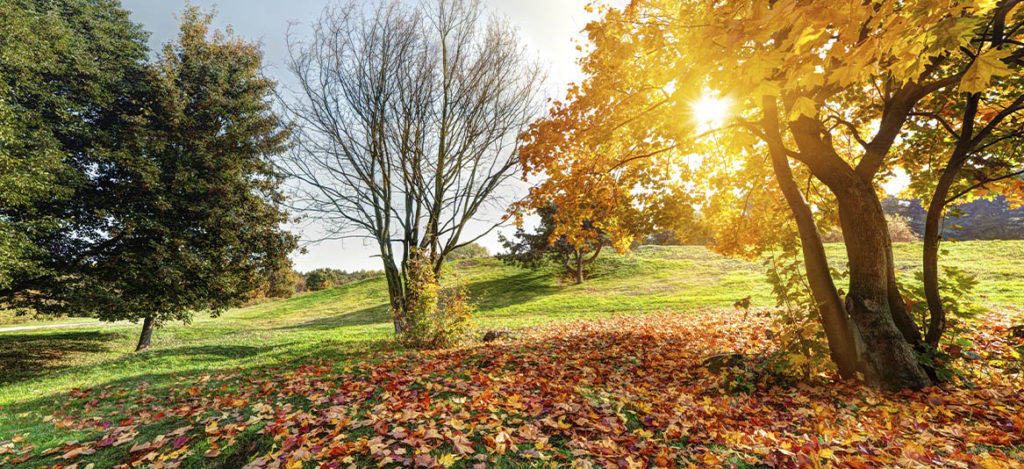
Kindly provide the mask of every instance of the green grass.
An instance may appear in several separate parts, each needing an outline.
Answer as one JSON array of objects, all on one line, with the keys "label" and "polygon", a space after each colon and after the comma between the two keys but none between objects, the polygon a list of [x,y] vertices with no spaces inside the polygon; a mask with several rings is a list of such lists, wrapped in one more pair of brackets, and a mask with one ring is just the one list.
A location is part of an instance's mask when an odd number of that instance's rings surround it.
[{"label": "green grass", "polygon": [[[190,325],[170,324],[155,331],[153,349],[140,355],[132,353],[139,325],[103,325],[0,333],[0,407],[79,387],[90,387],[106,382],[142,376],[270,364],[318,353],[322,344],[376,346],[376,342],[388,339],[391,331],[383,278],[377,278],[349,284],[328,290],[228,311],[219,318],[199,317]],[[770,306],[774,303],[760,264],[726,258],[701,247],[643,247],[630,256],[605,255],[598,263],[591,278],[581,286],[561,281],[550,271],[530,271],[504,265],[493,259],[472,260],[453,265],[461,280],[467,284],[480,310],[474,322],[479,329],[526,326],[551,321],[619,313],[641,313],[729,307],[741,297],[752,296],[754,306]],[[980,277],[977,301],[989,307],[1019,308],[1024,302],[1024,242],[1013,241],[950,243],[942,263],[960,267]],[[920,248],[916,243],[896,244],[897,268],[907,273],[915,271]],[[829,245],[829,255],[840,268],[844,255],[840,245]]]},{"label": "green grass", "polygon": [[[40,449],[77,436],[56,431],[52,425],[19,416],[38,415],[51,411],[72,388],[124,388],[143,381],[155,388],[173,388],[179,379],[219,369],[263,370],[314,358],[339,361],[361,360],[373,351],[388,347],[392,329],[383,278],[352,283],[328,290],[228,311],[219,318],[198,317],[191,325],[169,324],[155,331],[152,349],[143,353],[132,353],[140,326],[128,324],[7,332],[0,332],[0,442],[27,432]],[[529,271],[507,266],[493,259],[468,260],[452,266],[469,289],[480,310],[473,322],[478,331],[501,327],[520,327],[547,322],[626,313],[630,314],[731,307],[736,300],[750,295],[755,306],[774,305],[761,265],[725,258],[700,247],[643,247],[631,256],[604,255],[596,265],[592,278],[580,286],[561,281],[550,271]],[[947,243],[949,251],[942,263],[955,265],[977,275],[981,281],[977,294],[979,302],[993,308],[1019,308],[1024,302],[1024,241]],[[921,251],[918,244],[896,245],[897,268],[906,272],[915,271]],[[841,245],[827,247],[838,265],[842,263]]]}]

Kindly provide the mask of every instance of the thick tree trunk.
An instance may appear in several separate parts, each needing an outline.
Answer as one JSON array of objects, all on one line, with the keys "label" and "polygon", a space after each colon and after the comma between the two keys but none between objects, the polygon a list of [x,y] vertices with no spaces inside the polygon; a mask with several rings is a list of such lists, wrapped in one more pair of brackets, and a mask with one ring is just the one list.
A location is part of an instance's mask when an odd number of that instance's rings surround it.
[{"label": "thick tree trunk", "polygon": [[146,317],[143,322],[143,326],[137,346],[135,350],[136,352],[141,351],[149,347],[151,344],[152,333],[154,328],[155,318],[153,317]]},{"label": "thick tree trunk", "polygon": [[575,255],[576,260],[575,264],[575,275],[577,284],[581,284],[585,281],[584,274],[584,255],[581,249],[577,249]]},{"label": "thick tree trunk", "polygon": [[405,303],[403,281],[401,272],[395,267],[393,263],[385,262],[385,276],[388,287],[390,310],[394,326],[394,330],[396,335],[402,334],[405,330],[407,325],[407,319],[405,309]]},{"label": "thick tree trunk", "polygon": [[858,371],[863,371],[858,355],[854,333],[849,324],[844,306],[832,279],[824,247],[811,210],[794,179],[786,156],[781,151],[772,151],[772,161],[776,179],[796,220],[800,237],[806,272],[812,295],[817,305],[828,342],[831,357],[836,364],[841,377],[845,379],[855,378]]},{"label": "thick tree trunk", "polygon": [[857,326],[865,347],[865,355],[880,386],[888,390],[917,389],[930,385],[930,379],[914,354],[913,345],[921,340],[911,319],[912,331],[906,330],[906,321],[910,318],[896,288],[891,243],[883,210],[874,189],[871,184],[857,180],[834,192],[838,200],[840,219],[849,261],[850,283],[846,304],[848,312]]},{"label": "thick tree trunk", "polygon": [[844,305],[833,282],[825,250],[810,207],[793,176],[776,117],[778,112],[773,101],[766,98],[766,116],[764,124],[775,177],[797,223],[808,282],[826,334],[832,360],[836,364],[840,376],[845,379],[854,379],[859,370],[869,375],[860,360],[854,328],[846,313]]}]

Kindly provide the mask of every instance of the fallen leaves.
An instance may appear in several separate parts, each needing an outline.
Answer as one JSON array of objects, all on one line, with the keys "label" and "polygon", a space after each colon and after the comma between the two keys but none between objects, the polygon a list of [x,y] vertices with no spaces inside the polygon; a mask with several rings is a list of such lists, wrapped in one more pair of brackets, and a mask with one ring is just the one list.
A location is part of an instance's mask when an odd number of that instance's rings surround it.
[{"label": "fallen leaves", "polygon": [[[121,462],[128,466],[175,467],[190,459],[249,461],[250,468],[382,466],[433,467],[490,467],[500,459],[520,465],[554,464],[581,467],[670,467],[766,464],[778,467],[887,466],[1014,467],[1024,458],[1024,409],[1021,376],[1002,373],[996,366],[1016,344],[990,329],[974,333],[987,358],[969,362],[976,388],[936,387],[915,393],[887,394],[854,384],[824,380],[788,388],[761,385],[752,394],[721,394],[715,376],[699,365],[712,354],[764,347],[763,318],[711,312],[628,317],[553,325],[524,331],[514,340],[441,352],[382,352],[348,368],[336,369],[333,363],[315,360],[285,368],[182,377],[179,386],[159,391],[140,386],[112,407],[104,405],[118,390],[75,390],[76,403],[99,401],[86,408],[71,403],[45,419],[55,429],[93,432],[97,436],[84,442],[68,442],[48,455],[31,447],[21,435],[0,443],[0,466],[49,457],[51,466],[63,467],[118,446],[131,443]],[[999,328],[1005,319],[995,315],[982,322]],[[151,428],[166,429],[154,437]]]}]

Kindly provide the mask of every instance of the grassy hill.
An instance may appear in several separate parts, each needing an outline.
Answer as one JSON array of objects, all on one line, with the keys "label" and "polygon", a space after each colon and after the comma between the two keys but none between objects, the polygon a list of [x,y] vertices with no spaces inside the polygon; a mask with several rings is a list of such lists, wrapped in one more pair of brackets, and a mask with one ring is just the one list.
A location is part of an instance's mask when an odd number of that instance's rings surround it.
[{"label": "grassy hill", "polygon": [[[321,353],[351,354],[389,339],[391,328],[383,279],[377,278],[292,298],[229,311],[219,318],[200,317],[190,325],[170,324],[156,331],[152,351],[132,355],[138,325],[108,325],[0,333],[0,407],[79,387],[87,387],[113,381],[187,373],[216,368],[253,367]],[[479,329],[526,326],[557,320],[609,315],[728,308],[738,299],[751,295],[755,307],[775,304],[760,265],[722,257],[701,247],[643,247],[629,257],[608,254],[600,260],[591,279],[581,286],[559,281],[552,272],[524,270],[504,265],[493,259],[467,260],[452,266],[452,270],[468,285],[480,310],[474,322]],[[961,267],[978,276],[981,282],[977,292],[978,303],[1000,308],[1020,308],[1024,303],[1024,241],[981,241],[950,244],[944,263]],[[895,250],[900,270],[913,272],[920,247],[916,244],[899,244]],[[840,246],[829,245],[832,257],[842,259]]]},{"label": "grassy hill", "polygon": [[[182,380],[215,370],[235,370],[243,374],[262,372],[313,358],[341,364],[362,362],[382,350],[394,350],[383,279],[377,278],[305,295],[229,311],[219,318],[199,318],[190,325],[169,324],[156,331],[152,350],[137,354],[131,353],[138,333],[138,325],[93,325],[77,328],[0,332],[0,443],[15,434],[32,433],[37,445],[55,444],[70,437],[42,420],[21,418],[41,409],[53,409],[67,392],[79,388],[128,389],[141,384],[151,391],[176,388]],[[451,265],[451,270],[468,286],[480,310],[473,322],[478,331],[502,327],[515,328],[585,318],[605,318],[625,314],[673,313],[702,309],[723,309],[722,315],[735,314],[730,306],[738,299],[751,295],[755,307],[774,305],[760,265],[721,257],[701,247],[644,247],[630,256],[606,255],[599,261],[590,280],[581,286],[564,283],[549,271],[528,271],[503,265],[494,259],[474,259]],[[950,244],[944,262],[976,274],[981,279],[977,301],[996,309],[1019,309],[1024,300],[1024,242],[991,241]],[[913,271],[920,249],[918,244],[897,245],[896,254],[901,270]],[[843,257],[839,246],[829,246],[835,259]]]}]

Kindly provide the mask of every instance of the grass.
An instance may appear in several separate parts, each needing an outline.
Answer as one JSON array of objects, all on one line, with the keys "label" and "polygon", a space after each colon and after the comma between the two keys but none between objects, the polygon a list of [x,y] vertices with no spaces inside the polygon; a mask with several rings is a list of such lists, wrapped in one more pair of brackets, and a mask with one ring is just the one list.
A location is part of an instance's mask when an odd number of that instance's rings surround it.
[{"label": "grass", "polygon": [[[0,442],[28,433],[38,449],[83,436],[61,431],[42,421],[24,415],[41,416],[58,408],[67,392],[80,388],[127,389],[145,382],[147,391],[175,389],[183,381],[217,370],[236,370],[256,374],[314,359],[330,361],[339,367],[365,360],[376,352],[390,347],[391,328],[383,279],[377,277],[328,290],[228,311],[219,318],[198,317],[192,324],[168,324],[156,330],[151,351],[132,353],[139,325],[99,325],[83,327],[0,332]],[[453,270],[468,286],[480,310],[473,323],[478,331],[505,327],[512,328],[584,318],[728,308],[738,299],[750,295],[755,306],[774,305],[761,265],[725,258],[700,247],[644,247],[631,256],[603,255],[587,283],[578,286],[563,282],[547,271],[534,272],[506,266],[493,259],[469,260],[453,265]],[[943,261],[979,276],[978,302],[992,308],[1018,309],[1024,302],[1024,241],[951,242]],[[916,244],[896,245],[897,268],[907,272],[914,271],[921,248]],[[827,247],[839,267],[843,254],[840,245]]]}]

